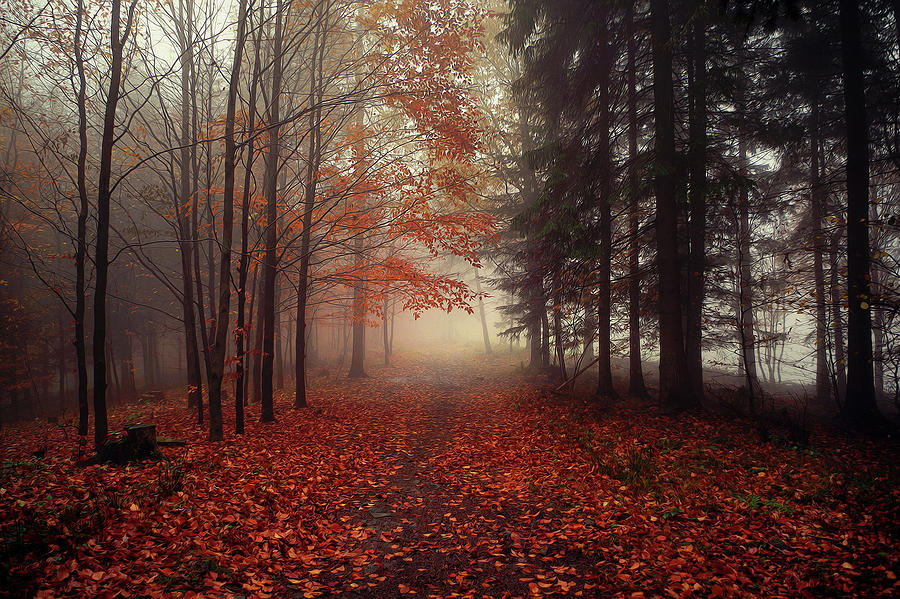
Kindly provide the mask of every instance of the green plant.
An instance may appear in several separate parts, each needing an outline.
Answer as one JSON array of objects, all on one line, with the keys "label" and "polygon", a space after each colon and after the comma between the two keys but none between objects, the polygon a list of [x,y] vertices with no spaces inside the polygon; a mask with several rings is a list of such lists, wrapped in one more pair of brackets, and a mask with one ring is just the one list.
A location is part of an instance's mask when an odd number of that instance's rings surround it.
[{"label": "green plant", "polygon": [[652,449],[649,447],[643,447],[635,445],[628,449],[625,455],[622,467],[621,477],[622,481],[630,484],[634,484],[641,487],[645,487],[649,482],[654,463],[653,462]]},{"label": "green plant", "polygon": [[778,500],[763,499],[763,505],[771,509],[773,509],[783,514],[788,515],[792,515],[796,510],[792,507],[785,503],[777,501]]},{"label": "green plant", "polygon": [[664,437],[657,442],[656,446],[661,452],[664,455],[672,451],[680,449],[684,444],[683,440],[679,439],[675,439]]},{"label": "green plant", "polygon": [[746,494],[734,492],[733,497],[741,502],[752,511],[757,510],[762,504],[762,498],[755,494],[750,493]]},{"label": "green plant", "polygon": [[127,505],[125,494],[115,489],[111,488],[104,491],[101,501],[105,502],[110,508],[117,510],[122,508]]},{"label": "green plant", "polygon": [[156,481],[158,497],[165,498],[175,494],[183,490],[186,473],[183,458],[175,461],[161,463]]},{"label": "green plant", "polygon": [[661,516],[663,520],[668,520],[676,517],[685,512],[681,508],[673,507],[662,512]]}]

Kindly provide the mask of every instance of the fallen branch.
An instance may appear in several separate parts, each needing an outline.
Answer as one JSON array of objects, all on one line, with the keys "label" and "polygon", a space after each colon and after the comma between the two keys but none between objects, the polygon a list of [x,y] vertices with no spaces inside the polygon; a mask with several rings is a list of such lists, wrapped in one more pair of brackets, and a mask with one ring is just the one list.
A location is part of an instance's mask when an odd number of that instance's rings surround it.
[{"label": "fallen branch", "polygon": [[586,365],[576,371],[573,376],[568,379],[552,391],[555,393],[557,393],[566,386],[573,382],[578,377],[599,361],[601,357],[597,357]]}]

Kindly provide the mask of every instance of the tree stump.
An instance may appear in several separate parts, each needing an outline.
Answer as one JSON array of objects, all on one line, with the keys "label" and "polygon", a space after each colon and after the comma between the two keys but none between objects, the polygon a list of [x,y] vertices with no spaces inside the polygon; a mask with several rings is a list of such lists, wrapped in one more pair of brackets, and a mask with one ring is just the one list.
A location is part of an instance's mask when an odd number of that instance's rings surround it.
[{"label": "tree stump", "polygon": [[98,453],[97,460],[121,464],[148,459],[153,460],[162,459],[162,455],[157,444],[156,429],[156,424],[142,424],[126,426],[124,436],[110,437]]},{"label": "tree stump", "polygon": [[149,451],[157,449],[156,438],[156,424],[150,424],[148,425],[130,425],[125,427],[126,435],[126,442],[141,450]]}]

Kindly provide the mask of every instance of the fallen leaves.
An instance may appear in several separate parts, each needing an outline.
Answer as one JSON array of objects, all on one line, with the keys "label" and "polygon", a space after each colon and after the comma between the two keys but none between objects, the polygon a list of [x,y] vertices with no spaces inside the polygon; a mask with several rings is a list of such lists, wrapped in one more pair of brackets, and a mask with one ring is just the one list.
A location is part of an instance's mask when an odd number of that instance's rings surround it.
[{"label": "fallen leaves", "polygon": [[[507,367],[460,361],[406,363],[361,382],[318,382],[309,398],[318,411],[290,411],[282,397],[279,424],[250,426],[247,435],[212,445],[176,398],[153,406],[130,406],[113,413],[122,422],[139,409],[163,431],[191,441],[169,464],[75,467],[73,443],[30,425],[4,430],[0,501],[7,581],[34,596],[231,596],[235,595],[320,597],[336,594],[450,596],[709,596],[890,593],[897,591],[897,493],[890,464],[879,457],[879,449],[833,440],[815,453],[759,442],[738,426],[705,417],[666,418],[643,406],[622,405],[598,420],[590,412],[545,400],[531,381],[500,373]],[[51,446],[44,460],[20,459],[37,443]],[[174,467],[180,468],[179,489],[159,485]]]}]

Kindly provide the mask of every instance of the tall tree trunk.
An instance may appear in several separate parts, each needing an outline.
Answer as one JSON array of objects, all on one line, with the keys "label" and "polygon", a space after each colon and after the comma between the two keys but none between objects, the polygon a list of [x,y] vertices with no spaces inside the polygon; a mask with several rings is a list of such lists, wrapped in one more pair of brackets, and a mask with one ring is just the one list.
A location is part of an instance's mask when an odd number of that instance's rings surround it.
[{"label": "tall tree trunk", "polygon": [[235,125],[236,106],[246,27],[247,0],[240,0],[239,5],[238,26],[226,105],[224,136],[225,146],[223,204],[221,253],[219,276],[219,291],[218,314],[216,318],[212,345],[208,353],[207,372],[209,395],[208,399],[210,416],[209,441],[218,441],[223,439],[222,406],[222,383],[224,376],[226,353],[230,328],[231,270],[231,258],[234,211],[234,195],[236,160]]},{"label": "tall tree trunk", "polygon": [[283,13],[285,9],[282,0],[277,0],[276,5],[274,47],[274,55],[268,125],[269,141],[264,182],[266,203],[266,250],[264,262],[263,299],[262,310],[265,315],[263,329],[263,340],[261,372],[261,422],[271,422],[275,420],[273,390],[275,285],[277,263],[277,229],[278,221],[277,206],[278,176],[280,156],[280,102],[282,78]]},{"label": "tall tree trunk", "polygon": [[[50,380],[48,376],[42,376],[39,384],[41,389],[36,393],[37,403],[34,415],[36,417],[49,415],[49,392]],[[39,364],[44,365],[49,365],[49,344],[45,340],[40,346]]]},{"label": "tall tree trunk", "polygon": [[[274,320],[273,326],[274,330],[273,345],[274,343],[273,358],[274,389],[284,389],[284,356],[283,327],[281,319],[281,307],[283,288],[283,280],[276,275],[276,279],[273,316]],[[282,180],[282,188],[284,188],[284,180]]]},{"label": "tall tree trunk", "polygon": [[541,287],[541,274],[538,265],[533,262],[531,256],[532,250],[528,247],[528,261],[526,267],[526,278],[523,287],[527,309],[527,332],[530,351],[530,360],[528,368],[532,370],[540,370],[543,366],[542,322],[543,298]]},{"label": "tall tree trunk", "polygon": [[843,407],[843,415],[851,426],[869,427],[881,420],[875,397],[870,302],[870,255],[868,226],[869,208],[869,178],[868,129],[863,70],[864,56],[858,0],[840,0],[840,20],[842,59],[842,78],[844,93],[847,137],[847,251],[848,310],[847,397]]},{"label": "tall tree trunk", "polygon": [[385,293],[383,303],[382,335],[382,341],[384,356],[384,364],[386,367],[390,366],[390,357],[389,334],[388,330],[389,316],[388,308],[389,306],[389,297],[388,293]]},{"label": "tall tree trunk", "polygon": [[[611,240],[612,162],[610,143],[611,120],[610,115],[610,80],[612,65],[612,51],[609,44],[609,33],[608,12],[604,9],[598,21],[598,42],[600,46],[599,94],[598,103],[599,107],[598,174],[600,187],[599,208],[600,212],[599,259],[597,274],[598,292],[597,308],[598,356],[598,385],[596,391],[596,396],[605,397],[614,395],[611,367],[610,297],[611,291]],[[560,371],[565,371],[563,364]]]},{"label": "tall tree trunk", "polygon": [[256,317],[252,327],[255,331],[254,350],[252,369],[252,382],[253,388],[252,401],[256,403],[261,403],[262,397],[262,387],[261,383],[262,375],[263,349],[263,338],[265,326],[266,314],[264,310],[263,299],[264,293],[263,286],[263,281],[264,275],[260,277],[260,271],[266,266],[257,264],[255,269],[257,281],[256,290],[251,303],[250,310],[252,315],[253,306],[251,305],[256,302]]},{"label": "tall tree trunk", "polygon": [[842,292],[839,279],[840,263],[838,250],[841,239],[841,232],[838,228],[832,235],[829,250],[830,279],[829,283],[831,311],[831,330],[833,346],[834,368],[834,394],[838,405],[843,406],[847,387],[847,363],[845,339],[843,321],[841,310]]},{"label": "tall tree trunk", "polygon": [[[308,406],[305,375],[308,354],[307,341],[307,309],[309,290],[309,268],[311,256],[311,239],[312,217],[317,189],[318,172],[321,158],[321,115],[324,84],[322,80],[324,55],[324,37],[327,32],[327,24],[320,18],[321,25],[317,27],[314,39],[314,58],[310,70],[310,85],[309,96],[310,106],[315,108],[310,110],[307,182],[304,192],[303,225],[301,240],[301,263],[298,284],[295,343],[295,393],[294,408],[300,409]],[[316,11],[322,6],[318,3]]]},{"label": "tall tree trunk", "polygon": [[[876,400],[884,396],[884,329],[885,323],[883,306],[879,306],[873,313],[872,317],[873,337],[873,354],[874,380]],[[872,292],[875,298],[879,298],[878,304],[882,304],[885,293],[882,283],[884,275],[879,261],[874,261],[871,266],[872,286]],[[873,255],[878,255],[884,250],[884,235],[876,235],[872,245]],[[876,207],[872,204],[870,218],[874,220],[878,218]],[[877,184],[872,189],[872,194],[877,197]]]},{"label": "tall tree trunk", "polygon": [[542,297],[540,307],[541,341],[541,364],[543,370],[549,370],[551,362],[550,355],[550,331],[548,315],[546,305],[546,300]]},{"label": "tall tree trunk", "polygon": [[643,397],[647,394],[642,369],[640,325],[640,288],[641,282],[639,256],[640,250],[640,242],[638,234],[640,211],[639,203],[640,195],[637,164],[638,156],[638,136],[636,78],[637,39],[634,22],[634,6],[632,2],[627,2],[626,7],[627,76],[628,82],[627,102],[628,122],[627,126],[628,154],[627,181],[629,204],[629,385],[629,394],[634,397]]},{"label": "tall tree trunk", "polygon": [[146,389],[152,387],[151,378],[150,358],[148,346],[149,340],[146,331],[142,331],[139,337],[141,348],[142,365],[141,372],[142,372],[140,389]]},{"label": "tall tree trunk", "polygon": [[110,42],[111,46],[110,78],[105,105],[98,186],[97,227],[94,264],[95,268],[94,319],[93,339],[94,385],[93,397],[95,420],[95,449],[99,451],[107,440],[108,424],[106,398],[107,379],[106,364],[106,306],[108,278],[112,154],[115,141],[116,108],[119,100],[124,47],[130,32],[136,0],[129,5],[124,34],[120,35],[120,22],[121,0],[111,0]]},{"label": "tall tree trunk", "polygon": [[114,385],[115,392],[114,396],[116,403],[121,404],[122,402],[121,388],[119,376],[119,372],[117,366],[117,361],[115,356],[114,345],[111,339],[107,339],[106,349],[107,369],[107,386]]},{"label": "tall tree trunk", "polygon": [[655,181],[656,207],[657,257],[659,276],[659,296],[658,303],[660,338],[660,402],[669,409],[682,409],[695,403],[686,374],[686,363],[682,325],[682,303],[680,289],[680,270],[678,257],[676,192],[675,185],[674,95],[672,77],[671,32],[667,0],[651,0],[653,66],[656,172]]},{"label": "tall tree trunk", "polygon": [[[199,128],[200,124],[198,102],[198,79],[195,66],[194,54],[193,21],[194,15],[193,0],[186,0],[188,14],[185,26],[185,50],[183,57],[187,62],[188,77],[183,79],[183,90],[187,84],[188,93],[187,97],[183,96],[184,111],[190,110],[190,142],[189,159],[193,176],[189,183],[191,206],[190,230],[194,278],[196,285],[195,297],[198,320],[197,324],[200,334],[200,345],[198,349],[198,373],[201,350],[204,362],[209,360],[210,338],[211,330],[207,328],[206,306],[204,298],[204,288],[201,270],[201,242],[199,237],[200,201],[199,183],[200,179],[200,169],[198,153],[200,135]],[[207,277],[209,296],[213,295],[213,284],[212,273],[208,270]],[[210,182],[207,176],[207,208],[209,212],[209,192]],[[210,234],[208,254],[212,254],[212,234]],[[210,232],[215,231],[211,217],[208,224]],[[202,412],[197,419],[202,425]],[[183,126],[188,126],[188,120],[183,120]],[[207,158],[211,148],[207,144]],[[209,89],[208,99],[213,91]],[[215,314],[213,309],[209,315]]]},{"label": "tall tree trunk", "polygon": [[822,224],[824,213],[824,200],[821,182],[821,173],[824,165],[820,164],[819,118],[820,110],[818,101],[814,99],[811,112],[810,139],[811,160],[810,175],[810,208],[812,241],[816,315],[816,344],[815,348],[816,362],[816,373],[815,384],[817,401],[824,403],[830,397],[829,369],[826,350],[827,326],[827,309],[824,270],[824,252],[825,244]]},{"label": "tall tree trunk", "polygon": [[[348,376],[353,377],[366,377],[364,368],[365,356],[365,341],[366,327],[365,323],[366,307],[365,297],[366,289],[364,259],[364,247],[363,230],[355,231],[354,252],[354,272],[356,279],[353,286],[353,294],[351,310],[352,324],[352,340],[351,361]],[[362,185],[363,171],[360,157],[354,165],[356,185]],[[364,108],[360,105],[357,109],[358,126],[363,127],[365,119]],[[365,190],[361,190],[361,195],[360,205],[364,204],[366,200]],[[452,321],[447,320],[450,326],[448,333],[452,341]],[[363,155],[361,147],[359,154]]]},{"label": "tall tree trunk", "polygon": [[565,348],[563,340],[562,319],[562,303],[559,297],[560,290],[558,281],[555,287],[555,294],[553,311],[554,333],[554,342],[556,353],[556,357],[558,364],[558,372],[561,380],[568,380],[565,357]]},{"label": "tall tree trunk", "polygon": [[199,202],[198,198],[199,192],[194,188],[191,221],[191,232],[193,256],[193,265],[194,279],[196,283],[196,307],[198,318],[198,328],[200,332],[200,349],[197,356],[202,351],[204,361],[207,361],[210,347],[209,329],[207,329],[207,322],[203,285],[203,280],[200,267],[199,212]]},{"label": "tall tree trunk", "polygon": [[[744,185],[740,191],[738,201],[738,262],[739,312],[738,321],[741,355],[751,410],[755,409],[757,397],[760,391],[757,367],[757,346],[755,336],[755,313],[752,274],[751,237],[749,218],[749,191]],[[746,143],[742,134],[738,132],[739,160],[740,173],[745,179],[748,175],[747,168]]]},{"label": "tall tree trunk", "polygon": [[[245,328],[248,334],[253,334],[252,341],[249,336],[245,337],[247,345],[246,359],[244,361],[246,371],[244,377],[243,393],[245,401],[244,406],[253,401],[258,401],[258,394],[257,385],[258,377],[256,356],[261,346],[261,333],[257,322],[259,315],[259,307],[254,308],[258,298],[260,286],[259,277],[260,263],[256,262],[253,267],[252,278],[248,288],[250,298],[247,308],[247,321]],[[251,379],[254,385],[252,395],[250,388]]]},{"label": "tall tree trunk", "polygon": [[[392,356],[393,350],[394,337],[396,313],[396,299],[391,304],[391,322],[389,342],[388,349],[389,347],[389,355]],[[318,326],[316,329],[316,340],[318,336]]]},{"label": "tall tree trunk", "polygon": [[[205,359],[208,360],[214,341],[217,309],[216,304],[216,283],[215,240],[218,229],[214,207],[214,193],[212,173],[212,146],[204,143],[205,149],[204,165],[205,175],[204,187],[205,191],[205,210],[207,218],[207,228],[209,232],[207,236],[206,269],[207,290],[209,301],[209,319],[204,321],[203,329],[206,335],[204,342]],[[218,66],[213,58],[207,64],[206,94],[204,98],[207,115],[213,115],[213,97],[215,76]],[[195,133],[199,138],[199,108],[197,100],[200,95],[196,92],[198,80],[192,59],[192,81],[194,88],[192,95],[195,116],[194,121]],[[210,122],[205,122],[204,126],[203,139],[210,139]],[[189,41],[193,46],[193,30],[189,29]],[[198,299],[203,300],[202,288],[198,293]],[[195,182],[200,180],[198,170],[196,170]],[[197,246],[197,257],[199,263],[199,242]],[[198,272],[197,278],[198,282],[202,280]],[[201,305],[201,315],[203,310]]]},{"label": "tall tree trunk", "polygon": [[85,335],[85,327],[86,291],[85,274],[87,258],[87,223],[89,208],[86,181],[86,163],[88,150],[86,104],[86,78],[81,38],[83,29],[84,0],[78,0],[74,44],[78,81],[77,96],[79,145],[77,164],[77,186],[79,198],[79,207],[77,220],[76,271],[76,282],[75,287],[76,303],[74,315],[74,342],[76,350],[77,378],[77,396],[79,416],[78,427],[78,434],[85,437],[88,433],[88,380]]},{"label": "tall tree trunk", "polygon": [[541,366],[541,322],[539,314],[535,311],[531,315],[527,327],[527,339],[529,347],[530,360],[528,367],[529,370],[538,370]]},{"label": "tall tree trunk", "polygon": [[[876,398],[883,397],[885,392],[884,385],[884,313],[882,309],[874,311],[873,318],[873,348],[874,370],[874,382],[876,394]],[[880,274],[878,268],[873,267],[873,282],[877,293],[880,280]]]},{"label": "tall tree trunk", "polygon": [[122,388],[123,396],[128,397],[132,396],[136,391],[136,386],[134,376],[134,364],[133,353],[132,332],[124,329],[121,334],[122,344],[124,351],[124,356],[120,363],[120,378],[122,382]]},{"label": "tall tree trunk", "polygon": [[355,272],[358,278],[353,287],[352,312],[352,341],[351,362],[348,377],[365,377],[364,363],[365,357],[365,335],[366,331],[365,318],[366,311],[365,306],[365,284],[363,278],[362,235],[358,234],[355,244],[356,262]]},{"label": "tall tree trunk", "polygon": [[67,373],[68,363],[67,364],[68,337],[66,333],[67,323],[67,314],[64,309],[60,309],[58,313],[58,334],[57,359],[58,375],[57,413],[61,413],[67,409],[68,405]]},{"label": "tall tree trunk", "polygon": [[153,340],[153,331],[148,329],[150,325],[145,322],[145,328],[141,337],[142,343],[142,352],[143,372],[144,388],[152,388],[156,386],[157,382],[154,363],[155,355]]},{"label": "tall tree trunk", "polygon": [[788,338],[789,331],[787,328],[787,310],[781,310],[781,327],[784,334],[781,340],[777,359],[777,382],[781,383],[783,382],[782,373],[782,367],[784,363],[783,357]]},{"label": "tall tree trunk", "polygon": [[[594,303],[589,296],[583,303],[584,315],[584,329],[582,345],[582,352],[581,361],[589,363],[594,357],[594,343],[596,339],[598,330],[598,323],[594,308]],[[510,338],[510,354],[512,351],[512,338]]]},{"label": "tall tree trunk", "polygon": [[346,316],[342,319],[341,328],[341,338],[340,336],[341,347],[338,370],[340,369],[345,359],[348,347],[347,343],[349,338],[348,327],[348,319]]},{"label": "tall tree trunk", "polygon": [[179,4],[179,19],[177,31],[181,55],[181,140],[180,161],[180,196],[174,199],[176,216],[179,227],[179,250],[181,255],[183,287],[182,300],[182,318],[185,329],[185,341],[188,381],[188,406],[197,409],[197,423],[203,425],[202,377],[194,307],[194,276],[192,272],[192,260],[196,239],[185,211],[192,200],[191,177],[192,168],[191,159],[194,137],[191,122],[191,91],[190,76],[193,60],[192,56],[193,48],[189,40],[188,29],[192,20],[192,4],[188,3],[188,15],[184,11],[186,3],[182,0]]},{"label": "tall tree trunk", "polygon": [[194,309],[194,280],[191,267],[191,259],[192,253],[189,229],[186,221],[183,217],[177,217],[184,220],[184,226],[179,229],[181,238],[179,245],[182,264],[182,280],[183,284],[182,303],[182,318],[185,330],[185,343],[188,384],[188,407],[197,410],[197,423],[203,425],[202,381],[200,367],[200,355],[196,330],[197,328]]},{"label": "tall tree trunk", "polygon": [[[284,347],[284,360],[285,364],[295,364],[295,357],[294,352],[295,344],[292,344],[294,341],[295,324],[291,313],[287,313],[286,317],[287,319],[286,326],[284,327],[285,335],[283,347]],[[295,379],[291,379],[292,382]]]},{"label": "tall tree trunk", "polygon": [[162,377],[162,368],[159,356],[160,356],[158,335],[154,332],[151,337],[151,352],[153,359],[153,366],[154,380],[158,383]]},{"label": "tall tree trunk", "polygon": [[489,355],[492,353],[492,349],[490,341],[490,336],[486,318],[484,304],[482,296],[482,289],[478,272],[475,270],[475,275],[476,291],[478,295],[478,307],[485,349],[485,353]]},{"label": "tall tree trunk", "polygon": [[690,49],[693,75],[689,91],[689,120],[690,134],[688,154],[690,187],[689,192],[689,230],[690,246],[688,262],[686,327],[685,332],[685,350],[690,386],[695,397],[702,398],[704,394],[702,350],[702,316],[704,300],[706,221],[706,158],[707,136],[706,50],[705,45],[706,11],[705,0],[698,0],[695,4]]},{"label": "tall tree trunk", "polygon": [[900,47],[900,0],[891,0],[891,5],[894,19],[896,40],[898,47]]},{"label": "tall tree trunk", "polygon": [[[249,266],[250,194],[254,160],[254,139],[253,134],[256,124],[256,110],[258,86],[261,67],[261,27],[256,29],[253,75],[251,79],[248,112],[249,121],[246,128],[247,142],[247,150],[244,167],[244,174],[242,194],[241,251],[238,270],[239,272],[238,295],[237,326],[235,338],[237,360],[236,365],[235,394],[235,432],[242,435],[245,430],[245,419],[244,408],[247,388],[245,367],[248,363],[248,358],[245,354],[245,345],[249,347],[247,334],[249,329],[246,318],[247,287]],[[251,322],[253,305],[252,297],[256,295],[251,295],[250,310]],[[255,291],[255,279],[251,285],[251,294]]]}]

